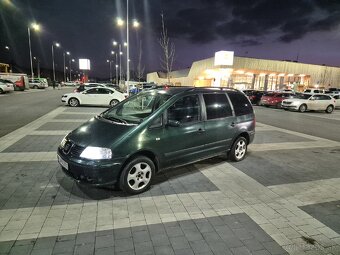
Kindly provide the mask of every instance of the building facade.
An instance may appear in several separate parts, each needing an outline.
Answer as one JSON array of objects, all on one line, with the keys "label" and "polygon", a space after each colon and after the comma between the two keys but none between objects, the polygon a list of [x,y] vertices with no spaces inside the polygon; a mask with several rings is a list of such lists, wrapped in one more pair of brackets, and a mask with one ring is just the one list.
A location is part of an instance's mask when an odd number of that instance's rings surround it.
[{"label": "building facade", "polygon": [[[302,91],[307,88],[314,88],[327,89],[331,87],[335,87],[340,88],[340,68],[322,65],[307,64],[288,61],[282,61],[233,56],[233,52],[217,52],[214,57],[194,62],[190,68],[176,71],[170,73],[170,83],[179,86],[190,86],[205,87],[209,86],[220,87],[230,87],[238,89],[277,90],[290,88],[298,91]],[[147,74],[147,81],[159,84],[165,84],[169,83],[165,73],[157,72]]]}]

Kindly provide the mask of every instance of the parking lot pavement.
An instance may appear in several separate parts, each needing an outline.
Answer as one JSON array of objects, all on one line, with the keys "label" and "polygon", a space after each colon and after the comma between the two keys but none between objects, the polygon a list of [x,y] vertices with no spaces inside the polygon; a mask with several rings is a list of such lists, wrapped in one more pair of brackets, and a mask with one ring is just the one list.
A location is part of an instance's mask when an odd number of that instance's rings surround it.
[{"label": "parking lot pavement", "polygon": [[232,163],[221,158],[215,158],[172,170],[156,177],[150,190],[137,196],[126,196],[121,192],[108,189],[96,189],[76,184],[62,173],[56,159],[56,148],[64,135],[105,108],[71,108],[62,106],[17,130],[2,137],[0,147],[0,254],[200,254],[340,254],[339,186],[340,176],[338,169],[340,142],[258,123],[255,142],[249,148],[249,155],[243,162]]}]

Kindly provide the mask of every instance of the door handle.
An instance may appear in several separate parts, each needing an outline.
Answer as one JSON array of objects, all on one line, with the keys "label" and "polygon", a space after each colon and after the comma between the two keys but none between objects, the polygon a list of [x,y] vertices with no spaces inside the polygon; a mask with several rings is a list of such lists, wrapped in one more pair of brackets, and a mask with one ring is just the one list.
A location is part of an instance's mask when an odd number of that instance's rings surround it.
[{"label": "door handle", "polygon": [[235,127],[236,123],[234,122],[233,121],[230,125],[231,127]]},{"label": "door handle", "polygon": [[206,131],[205,130],[201,128],[199,128],[198,131],[198,133],[202,133]]}]

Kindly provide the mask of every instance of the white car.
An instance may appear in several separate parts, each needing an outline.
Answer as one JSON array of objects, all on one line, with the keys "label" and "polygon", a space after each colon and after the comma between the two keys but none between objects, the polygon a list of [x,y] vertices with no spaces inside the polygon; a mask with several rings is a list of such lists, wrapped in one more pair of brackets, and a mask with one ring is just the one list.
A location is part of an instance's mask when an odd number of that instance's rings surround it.
[{"label": "white car", "polygon": [[325,90],[321,89],[314,89],[310,88],[312,89],[306,89],[303,93],[313,94],[318,93],[325,93]]},{"label": "white car", "polygon": [[62,102],[63,102],[67,105],[74,107],[81,105],[106,105],[113,106],[124,100],[126,98],[123,93],[111,88],[96,87],[80,92],[70,93],[62,95]]},{"label": "white car", "polygon": [[0,94],[8,92],[14,91],[14,86],[12,82],[4,80],[1,79],[0,82]]},{"label": "white car", "polygon": [[328,95],[324,94],[300,94],[293,97],[295,98],[287,99],[282,101],[282,108],[286,110],[296,110],[302,112],[304,112],[310,110],[323,110],[327,113],[332,113],[335,107],[336,102],[334,98]]},{"label": "white car", "polygon": [[43,78],[33,78],[35,79],[29,78],[29,87],[35,89],[39,89],[37,88],[43,89],[48,87],[47,79]]}]

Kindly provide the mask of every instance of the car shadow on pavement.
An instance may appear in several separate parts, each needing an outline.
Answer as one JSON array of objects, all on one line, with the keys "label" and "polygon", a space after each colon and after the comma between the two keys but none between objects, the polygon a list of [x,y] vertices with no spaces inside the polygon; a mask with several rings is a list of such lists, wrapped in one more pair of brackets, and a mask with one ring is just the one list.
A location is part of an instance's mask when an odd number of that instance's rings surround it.
[{"label": "car shadow on pavement", "polygon": [[222,158],[212,158],[214,159],[205,160],[198,163],[189,165],[182,167],[167,170],[156,175],[149,190],[141,194],[135,196],[124,193],[114,186],[108,187],[96,187],[84,184],[81,184],[64,175],[61,170],[57,172],[56,179],[62,190],[58,191],[63,193],[63,196],[70,196],[70,201],[78,202],[82,202],[85,200],[103,200],[107,199],[111,200],[115,198],[128,197],[145,197],[163,195],[167,195],[185,193],[200,192],[217,191],[218,189],[205,175],[201,173],[200,169],[207,165],[211,166],[227,162]]}]

